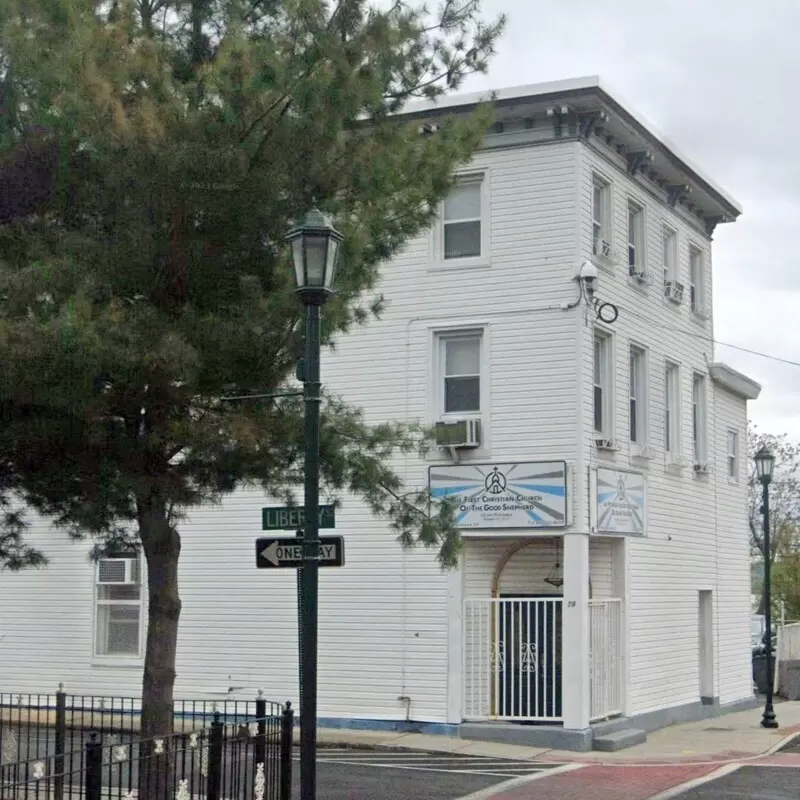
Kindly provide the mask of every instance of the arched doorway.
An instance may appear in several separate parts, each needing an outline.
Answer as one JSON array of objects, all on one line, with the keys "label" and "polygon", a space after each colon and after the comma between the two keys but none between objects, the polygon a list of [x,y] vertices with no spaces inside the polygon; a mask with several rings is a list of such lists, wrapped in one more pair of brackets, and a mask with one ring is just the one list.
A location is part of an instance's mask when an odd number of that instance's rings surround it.
[{"label": "arched doorway", "polygon": [[539,538],[514,543],[503,554],[496,566],[492,584],[492,594],[496,601],[493,636],[495,656],[493,705],[496,716],[533,724],[561,719],[562,713],[562,599],[563,579],[561,539]]}]

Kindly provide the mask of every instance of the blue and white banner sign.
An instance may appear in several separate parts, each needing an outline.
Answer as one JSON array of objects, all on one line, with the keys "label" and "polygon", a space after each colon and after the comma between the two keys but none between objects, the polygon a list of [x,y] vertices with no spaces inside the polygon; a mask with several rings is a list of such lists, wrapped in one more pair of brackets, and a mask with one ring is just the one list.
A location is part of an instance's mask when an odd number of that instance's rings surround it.
[{"label": "blue and white banner sign", "polygon": [[558,528],[566,526],[567,493],[566,480],[566,463],[562,461],[540,462],[503,463],[438,466],[429,468],[429,486],[434,499],[448,499],[456,504],[456,517],[459,527],[465,529],[485,529]]},{"label": "blue and white banner sign", "polygon": [[643,474],[603,468],[597,468],[597,532],[643,534],[645,525],[645,493]]}]

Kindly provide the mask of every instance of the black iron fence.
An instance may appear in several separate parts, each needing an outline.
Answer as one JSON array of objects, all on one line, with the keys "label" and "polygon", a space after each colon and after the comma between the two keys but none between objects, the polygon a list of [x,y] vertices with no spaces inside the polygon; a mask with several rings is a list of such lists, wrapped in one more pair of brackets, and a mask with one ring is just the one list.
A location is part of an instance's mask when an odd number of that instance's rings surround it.
[{"label": "black iron fence", "polygon": [[[88,797],[90,753],[102,755],[103,778],[100,784],[104,793],[113,789],[117,793],[96,795],[100,797],[126,798],[126,793],[139,788],[140,764],[152,761],[139,737],[140,700],[136,698],[72,695],[60,691],[52,695],[0,694],[0,788],[0,798],[43,798],[59,800]],[[175,700],[172,736],[163,741],[170,754],[170,770],[153,773],[166,775],[153,800],[179,790],[181,779],[193,787],[191,798],[253,798],[257,764],[264,764],[265,800],[288,800],[290,790],[293,713],[291,707],[268,701],[261,694],[254,700],[197,701]],[[228,777],[224,794],[214,794],[216,769]],[[211,779],[192,767],[203,752]],[[212,735],[220,735],[223,746],[219,749]],[[141,793],[132,797],[150,799]]]},{"label": "black iron fence", "polygon": [[36,759],[0,766],[0,798],[7,800],[26,798],[33,800],[166,800],[290,800],[293,716],[291,706],[278,716],[255,719],[255,734],[238,724],[224,724],[218,712],[209,727],[150,739],[134,739],[128,744],[104,744],[99,733],[91,732],[81,748]]}]

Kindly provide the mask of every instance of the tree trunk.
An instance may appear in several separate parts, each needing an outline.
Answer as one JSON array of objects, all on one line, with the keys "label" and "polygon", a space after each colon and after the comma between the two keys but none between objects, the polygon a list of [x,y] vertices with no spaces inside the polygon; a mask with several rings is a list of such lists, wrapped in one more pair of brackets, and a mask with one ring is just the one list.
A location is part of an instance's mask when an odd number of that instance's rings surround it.
[{"label": "tree trunk", "polygon": [[[173,696],[178,626],[181,608],[178,585],[178,565],[180,550],[180,536],[170,524],[165,503],[149,498],[139,504],[139,530],[147,564],[148,582],[148,622],[142,692],[141,737],[146,740],[169,737],[173,730]],[[143,755],[148,763],[140,765],[139,778],[139,796],[145,798],[168,797],[172,782],[169,740],[165,740],[163,758],[155,753],[152,741],[145,744]]]}]

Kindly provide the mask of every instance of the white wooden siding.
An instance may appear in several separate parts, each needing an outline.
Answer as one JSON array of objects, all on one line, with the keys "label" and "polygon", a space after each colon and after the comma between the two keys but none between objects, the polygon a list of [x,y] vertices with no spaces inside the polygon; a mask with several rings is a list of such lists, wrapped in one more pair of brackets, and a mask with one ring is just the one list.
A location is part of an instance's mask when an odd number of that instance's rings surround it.
[{"label": "white wooden siding", "polygon": [[[488,268],[431,270],[431,231],[415,239],[384,270],[378,288],[388,300],[384,315],[338,340],[336,350],[323,354],[322,375],[327,390],[364,409],[368,421],[434,419],[429,377],[432,334],[439,325],[485,324],[490,348],[484,377],[489,381],[491,420],[487,419],[488,445],[480,456],[500,460],[571,458],[576,451],[575,314],[560,309],[575,296],[576,233],[576,143],[566,142],[551,145],[480,152],[473,166],[486,170],[490,186],[491,248]],[[320,716],[406,719],[406,706],[398,697],[410,697],[410,718],[443,722],[448,716],[448,589],[451,584],[430,551],[403,552],[385,523],[376,519],[355,499],[345,498],[336,526],[346,539],[346,567],[320,571]],[[237,696],[251,696],[261,687],[270,698],[297,700],[295,572],[255,570],[253,544],[260,531],[260,508],[267,503],[258,491],[242,491],[217,506],[194,509],[180,528],[183,539],[180,579],[183,606],[178,647],[176,693],[188,696],[242,687]],[[92,665],[92,567],[86,560],[87,547],[47,531],[44,522],[40,539],[53,561],[47,571],[1,576],[0,601],[0,690],[49,691],[62,682],[73,692],[138,693],[142,669]],[[424,485],[431,461],[408,457],[394,463],[412,486]],[[40,658],[56,644],[59,658]]]},{"label": "white wooden siding", "polygon": [[[591,441],[584,442],[584,454],[590,464],[642,469],[646,479],[646,537],[630,539],[627,610],[630,639],[628,646],[628,714],[633,714],[699,700],[698,591],[713,589],[717,639],[728,632],[719,616],[726,597],[737,596],[748,605],[747,554],[734,547],[726,578],[719,561],[722,531],[727,525],[727,538],[747,543],[746,520],[731,513],[721,516],[715,490],[720,476],[695,476],[692,466],[691,383],[693,370],[707,375],[707,362],[714,360],[710,321],[697,321],[689,311],[688,290],[683,304],[677,307],[664,298],[662,289],[661,232],[665,222],[678,231],[678,281],[689,284],[689,242],[702,247],[705,254],[706,298],[711,298],[711,263],[709,239],[684,214],[656,201],[643,187],[590,148],[585,146],[582,174],[582,234],[584,258],[591,253],[591,173],[597,169],[611,178],[614,213],[613,245],[621,257],[613,269],[600,268],[598,298],[618,305],[619,317],[613,325],[615,352],[615,435],[623,449],[611,456],[598,454]],[[629,347],[633,343],[648,349],[647,414],[648,443],[655,448],[656,457],[647,462],[630,457],[628,418]],[[665,468],[663,391],[665,358],[681,365],[681,452],[691,463],[677,474]],[[646,265],[653,281],[644,290],[627,278],[627,197],[645,206],[647,251]],[[742,679],[741,666],[750,656],[746,646],[727,669],[718,674],[717,689],[726,702],[751,696],[749,683]],[[722,434],[714,435],[709,384],[708,407],[710,462],[725,452]],[[586,386],[591,386],[591,337],[587,334],[584,345]],[[738,406],[740,437],[744,440],[745,401],[733,400]],[[729,503],[743,505],[743,487],[731,488]],[[591,415],[591,392],[584,394],[584,415]],[[727,657],[740,646],[737,638],[726,645]]]}]

